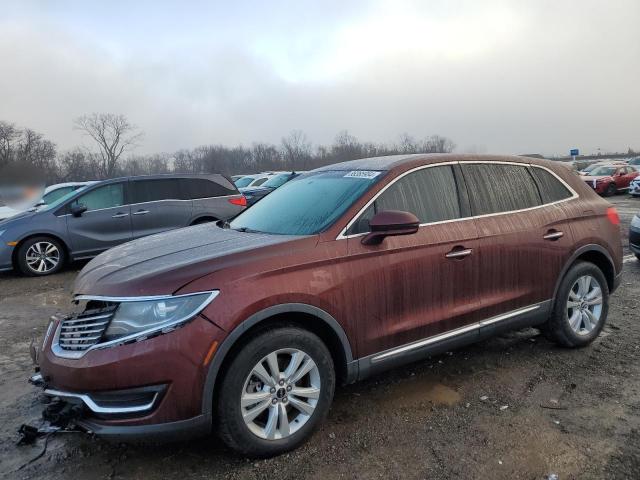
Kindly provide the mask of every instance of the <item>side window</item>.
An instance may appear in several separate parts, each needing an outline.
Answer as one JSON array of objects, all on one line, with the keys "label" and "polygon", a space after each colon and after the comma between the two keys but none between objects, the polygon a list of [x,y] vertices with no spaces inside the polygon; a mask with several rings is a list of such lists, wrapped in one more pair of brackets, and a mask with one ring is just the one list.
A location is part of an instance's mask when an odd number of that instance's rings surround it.
[{"label": "side window", "polygon": [[462,168],[467,185],[473,213],[475,215],[480,215],[520,210],[541,205],[541,198],[534,180],[526,166],[499,164],[484,164],[462,163]]},{"label": "side window", "polygon": [[251,186],[259,186],[263,184],[268,178],[265,177],[258,180],[251,184]]},{"label": "side window", "polygon": [[422,224],[454,219],[462,217],[455,176],[452,167],[448,165],[426,168],[407,175],[391,185],[359,218],[346,233],[350,235],[369,231],[369,221],[375,213],[388,210],[397,210],[410,212],[416,215]]},{"label": "side window", "polygon": [[238,193],[236,188],[232,184],[222,177],[220,179],[221,184],[214,180],[199,178],[184,178],[180,180],[184,192],[186,192],[186,198],[191,199],[196,199],[207,198],[231,195],[237,195]]},{"label": "side window", "polygon": [[124,205],[124,190],[122,182],[117,184],[112,184],[99,187],[79,197],[73,204],[82,204],[86,206],[89,211],[116,207]]},{"label": "side window", "polygon": [[532,167],[531,170],[538,185],[540,193],[541,194],[543,203],[551,203],[569,198],[573,195],[572,194],[561,181],[548,171],[542,168],[536,167]]},{"label": "side window", "polygon": [[131,203],[140,203],[164,200],[179,200],[184,198],[180,190],[180,186],[177,179],[157,179],[155,180],[138,180],[130,182]]}]

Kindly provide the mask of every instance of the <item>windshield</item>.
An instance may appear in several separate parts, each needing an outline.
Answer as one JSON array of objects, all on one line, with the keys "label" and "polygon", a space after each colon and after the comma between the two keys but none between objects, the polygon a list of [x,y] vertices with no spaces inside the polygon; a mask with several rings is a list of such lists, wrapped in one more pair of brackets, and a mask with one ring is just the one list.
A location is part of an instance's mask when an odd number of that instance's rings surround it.
[{"label": "windshield", "polygon": [[272,177],[262,185],[263,187],[276,188],[280,187],[281,186],[288,181],[292,174],[288,173],[284,174],[279,174],[273,177]]},{"label": "windshield", "polygon": [[241,188],[246,187],[255,179],[252,177],[246,177],[246,176],[239,179],[234,182],[236,186],[236,187]]},{"label": "windshield", "polygon": [[316,234],[324,230],[332,224],[359,198],[380,179],[382,172],[376,171],[322,171],[309,173],[295,178],[273,192],[235,218],[230,225],[232,229],[288,235],[309,235]]},{"label": "windshield", "polygon": [[610,167],[600,166],[590,171],[589,174],[591,176],[609,176],[613,175],[616,171],[616,167]]},{"label": "windshield", "polygon": [[631,165],[640,165],[640,157],[637,157],[632,159],[627,162]]},{"label": "windshield", "polygon": [[89,186],[84,186],[82,187],[70,192],[54,201],[51,203],[38,208],[38,211],[47,211],[58,207],[64,203],[68,200],[72,198],[77,194],[85,190]]}]

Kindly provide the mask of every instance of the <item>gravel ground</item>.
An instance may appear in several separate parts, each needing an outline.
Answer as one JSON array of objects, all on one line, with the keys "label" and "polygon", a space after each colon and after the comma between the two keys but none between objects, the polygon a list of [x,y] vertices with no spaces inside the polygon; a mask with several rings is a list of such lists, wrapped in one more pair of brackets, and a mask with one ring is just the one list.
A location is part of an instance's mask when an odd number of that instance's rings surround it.
[{"label": "gravel ground", "polygon": [[[319,478],[543,479],[555,473],[559,479],[638,479],[640,469],[640,331],[638,327],[640,300],[640,261],[627,259],[622,285],[612,298],[608,325],[599,339],[586,349],[564,350],[548,342],[533,329],[514,332],[416,364],[410,365],[344,388],[339,388],[327,422],[306,445],[294,452],[268,460],[247,460],[230,452],[214,437],[163,446],[111,444],[75,432],[51,437],[44,454],[38,458],[46,445],[41,439],[35,446],[15,447],[16,429],[21,423],[37,421],[41,409],[35,389],[25,382],[32,370],[27,348],[32,337],[41,337],[49,316],[68,307],[70,285],[81,264],[48,279],[28,279],[0,273],[0,478],[94,479],[219,478],[262,479]],[[640,210],[640,200],[621,196],[614,198],[622,218],[625,235],[633,213]]]}]

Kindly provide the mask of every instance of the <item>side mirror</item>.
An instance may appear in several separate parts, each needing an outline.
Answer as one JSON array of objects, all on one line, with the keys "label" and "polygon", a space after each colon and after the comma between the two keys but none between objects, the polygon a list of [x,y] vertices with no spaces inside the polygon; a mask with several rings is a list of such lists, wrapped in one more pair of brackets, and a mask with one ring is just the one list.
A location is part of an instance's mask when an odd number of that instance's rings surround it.
[{"label": "side mirror", "polygon": [[388,236],[394,236],[414,234],[418,231],[420,223],[417,217],[413,214],[409,212],[399,211],[383,211],[374,215],[369,224],[371,232],[362,238],[362,244],[367,245],[374,245],[379,244]]},{"label": "side mirror", "polygon": [[71,212],[74,217],[81,217],[83,213],[87,211],[87,206],[82,204],[76,204],[71,206]]}]

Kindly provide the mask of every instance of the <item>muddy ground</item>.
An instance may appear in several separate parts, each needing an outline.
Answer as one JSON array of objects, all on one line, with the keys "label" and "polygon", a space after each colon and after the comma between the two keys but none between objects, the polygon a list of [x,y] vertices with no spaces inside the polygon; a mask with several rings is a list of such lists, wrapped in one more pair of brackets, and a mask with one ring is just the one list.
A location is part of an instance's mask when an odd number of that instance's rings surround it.
[{"label": "muddy ground", "polygon": [[[41,337],[49,316],[68,307],[70,285],[81,264],[48,279],[30,279],[0,273],[0,478],[95,479],[218,478],[267,479],[393,478],[404,479],[543,479],[554,473],[561,479],[640,479],[640,261],[627,257],[622,285],[612,298],[608,325],[593,346],[578,350],[560,349],[531,329],[515,332],[378,376],[364,382],[338,389],[328,420],[306,445],[292,453],[268,460],[247,460],[230,452],[214,437],[164,446],[111,444],[79,434],[52,436],[43,455],[44,441],[23,448],[14,445],[19,424],[38,420],[41,408],[34,388],[25,383],[32,370],[28,349],[31,336]],[[640,201],[621,196],[612,199],[618,206],[625,232],[633,213],[640,210]]]}]

